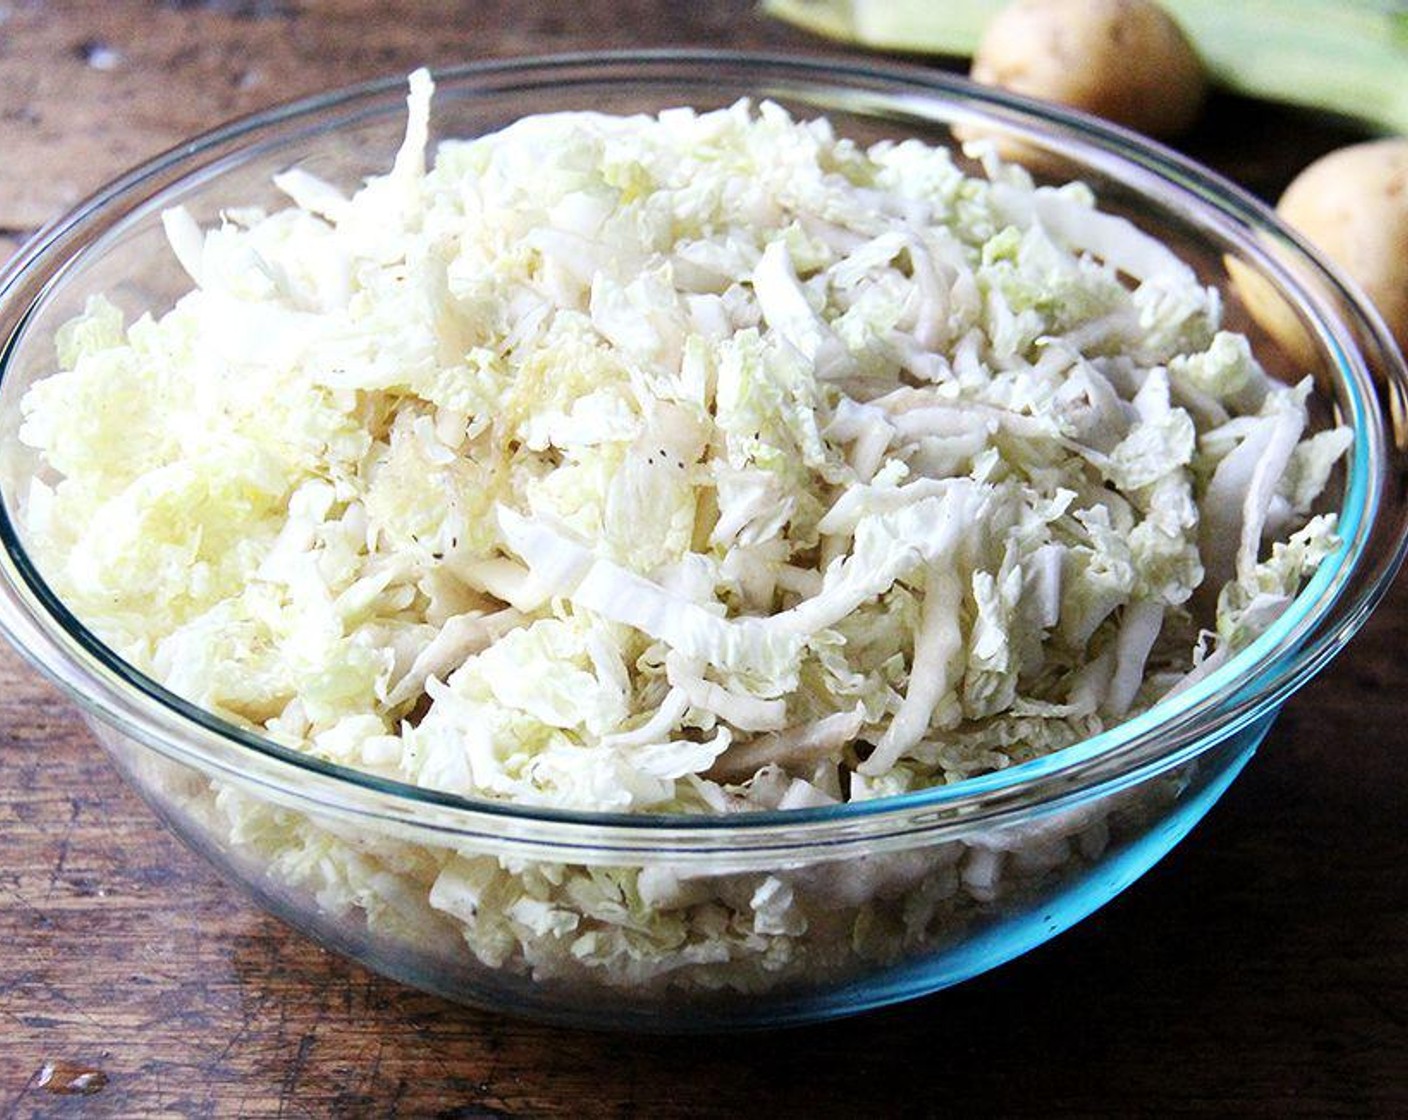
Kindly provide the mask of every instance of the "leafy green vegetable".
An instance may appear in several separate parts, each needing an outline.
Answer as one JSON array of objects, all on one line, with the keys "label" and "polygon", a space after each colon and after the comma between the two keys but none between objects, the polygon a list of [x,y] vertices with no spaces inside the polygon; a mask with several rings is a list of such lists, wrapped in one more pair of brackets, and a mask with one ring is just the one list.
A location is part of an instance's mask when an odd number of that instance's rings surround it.
[{"label": "leafy green vegetable", "polygon": [[[1371,122],[1388,131],[1408,132],[1408,84],[1401,79],[1408,64],[1408,6],[1400,0],[1244,0],[1238,4],[1214,0],[1159,0],[1190,37],[1216,83],[1242,94],[1323,109]],[[1009,0],[817,0],[761,0],[764,11],[822,35],[881,49],[958,56],[971,56],[989,19]]]},{"label": "leafy green vegetable", "polygon": [[[1074,188],[1035,188],[1023,171],[989,160],[987,179],[963,177],[945,151],[906,143],[860,151],[821,122],[796,123],[774,105],[624,119],[584,113],[531,118],[490,137],[445,143],[429,170],[421,153],[430,88],[422,76],[411,87],[412,122],[393,170],[348,198],[302,171],[279,177],[301,208],[236,214],[204,234],[179,210],[166,217],[172,244],[198,286],[164,317],[123,327],[101,299],[58,340],[64,370],[29,392],[23,438],[44,451],[60,480],[36,486],[30,521],[57,586],[78,612],[136,663],[198,702],[312,753],[458,793],[585,809],[710,811],[756,805],[756,772],[775,766],[825,800],[865,797],[956,777],[1068,744],[1073,717],[1089,733],[1156,700],[1144,681],[1190,671],[1199,628],[1186,606],[1201,583],[1260,586],[1266,529],[1283,536],[1303,520],[1349,439],[1338,431],[1302,443],[1306,393],[1270,382],[1240,338],[1218,331],[1218,301],[1174,254]],[[1255,628],[1244,618],[1216,626],[1224,641],[1244,642]]]},{"label": "leafy green vegetable", "polygon": [[[587,113],[537,117],[423,157],[430,85],[412,80],[411,123],[393,171],[348,196],[298,170],[277,180],[296,205],[271,214],[240,210],[204,233],[178,210],[166,228],[196,287],[165,314],[129,325],[101,298],[58,337],[59,370],[27,394],[22,437],[48,460],[27,499],[27,531],[48,579],[81,618],[133,663],[195,702],[302,751],[372,773],[474,797],[570,809],[712,813],[825,805],[958,780],[1070,746],[1210,670],[1266,627],[1335,542],[1333,515],[1309,516],[1350,436],[1336,429],[1305,439],[1307,392],[1269,380],[1241,339],[1219,331],[1219,301],[1167,247],[1096,206],[1084,187],[1043,188],[986,152],[984,176],[964,176],[947,151],[909,142],[861,148],[770,104],[622,119]],[[595,970],[624,985],[694,968],[696,983],[763,986],[822,952],[888,953],[925,932],[960,890],[958,847],[778,876],[532,865],[351,836],[225,787],[213,807],[228,835],[332,909],[359,907],[379,929],[464,936],[478,959],[554,977]],[[1001,894],[1004,856],[978,843],[961,862],[965,906]],[[1013,875],[1042,874],[1072,854],[1065,834],[1011,843]],[[1066,830],[1104,846],[1097,806]],[[899,913],[879,904],[915,888]],[[804,952],[803,932],[831,928]]]}]

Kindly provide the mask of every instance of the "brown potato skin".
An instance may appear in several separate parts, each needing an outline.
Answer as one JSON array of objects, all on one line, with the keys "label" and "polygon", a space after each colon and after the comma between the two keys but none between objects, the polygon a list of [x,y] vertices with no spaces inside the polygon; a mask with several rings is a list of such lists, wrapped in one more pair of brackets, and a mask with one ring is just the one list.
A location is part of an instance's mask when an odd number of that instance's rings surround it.
[{"label": "brown potato skin", "polygon": [[1361,286],[1385,320],[1401,349],[1408,353],[1408,138],[1388,138],[1337,149],[1306,167],[1289,185],[1277,205],[1279,215]]},{"label": "brown potato skin", "polygon": [[974,57],[971,74],[976,81],[1081,109],[1153,136],[1174,136],[1192,126],[1200,111],[1207,91],[1207,72],[1192,45],[1177,23],[1152,0],[1018,0],[998,13],[987,26]]}]

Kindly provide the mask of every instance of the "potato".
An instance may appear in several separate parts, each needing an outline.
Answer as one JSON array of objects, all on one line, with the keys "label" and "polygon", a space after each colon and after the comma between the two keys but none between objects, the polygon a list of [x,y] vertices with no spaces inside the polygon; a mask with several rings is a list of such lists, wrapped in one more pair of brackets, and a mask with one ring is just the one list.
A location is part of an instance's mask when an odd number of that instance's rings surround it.
[{"label": "potato", "polygon": [[974,56],[971,75],[977,81],[1084,110],[1151,135],[1171,136],[1189,127],[1198,115],[1208,86],[1205,69],[1188,39],[1168,14],[1150,0],[1019,0],[997,14],[988,25]]},{"label": "potato", "polygon": [[[1309,372],[1319,380],[1325,376],[1323,357],[1314,337],[1300,313],[1267,276],[1256,268],[1229,254],[1223,259],[1232,287],[1246,311],[1279,347],[1289,365],[1278,368],[1265,350],[1259,350],[1260,361],[1271,371],[1279,374],[1283,370],[1287,379],[1298,380]],[[1263,244],[1273,255],[1278,255],[1279,247],[1269,239],[1264,239]]]},{"label": "potato", "polygon": [[1281,217],[1356,281],[1381,313],[1401,349],[1408,353],[1408,138],[1393,138],[1357,144],[1332,152],[1306,167],[1283,193],[1276,208]]}]

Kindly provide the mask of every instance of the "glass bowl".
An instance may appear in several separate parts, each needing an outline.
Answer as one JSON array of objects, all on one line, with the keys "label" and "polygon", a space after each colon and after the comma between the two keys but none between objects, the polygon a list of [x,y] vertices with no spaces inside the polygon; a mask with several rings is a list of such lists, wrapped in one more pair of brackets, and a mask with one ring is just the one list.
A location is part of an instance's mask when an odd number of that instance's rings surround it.
[{"label": "glass bowl", "polygon": [[[118,659],[58,602],[27,554],[21,504],[37,462],[16,438],[25,388],[54,369],[54,332],[100,291],[128,312],[165,310],[187,285],[165,242],[160,213],[178,203],[206,223],[226,208],[277,202],[270,176],[296,165],[347,188],[389,167],[405,123],[404,81],[377,81],[277,108],[211,132],[133,171],[45,230],[0,275],[0,536],[0,624],[13,644],[71,694],[123,774],[179,836],[286,922],[380,972],[460,1002],[572,1024],[660,1031],[794,1024],[928,994],[1020,955],[1094,911],[1158,860],[1203,816],[1255,751],[1285,699],[1338,651],[1383,594],[1401,558],[1405,529],[1404,366],[1382,326],[1361,299],[1258,202],[1187,160],[1098,121],[917,68],[702,52],[563,57],[471,65],[438,73],[431,137],[473,137],[535,112],[576,109],[628,112],[771,98],[801,117],[829,115],[839,132],[862,142],[910,137],[955,146],[955,136],[988,136],[1046,180],[1085,179],[1107,207],[1161,238],[1225,298],[1227,324],[1248,334],[1268,370],[1315,374],[1315,409],[1354,429],[1355,442],[1334,494],[1343,542],[1265,635],[1200,682],[1112,730],[1044,758],[941,788],[851,805],[719,817],[633,816],[548,811],[475,801],[383,780],[292,752],[197,710]],[[604,936],[617,948],[609,959],[593,951]]]}]

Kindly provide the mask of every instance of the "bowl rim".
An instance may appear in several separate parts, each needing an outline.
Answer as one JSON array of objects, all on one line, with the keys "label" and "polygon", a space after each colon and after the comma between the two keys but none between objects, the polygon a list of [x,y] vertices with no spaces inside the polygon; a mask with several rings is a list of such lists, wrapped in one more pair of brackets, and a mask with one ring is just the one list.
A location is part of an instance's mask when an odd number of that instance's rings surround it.
[{"label": "bowl rim", "polygon": [[[92,715],[180,762],[261,790],[270,799],[338,817],[382,820],[448,838],[485,837],[540,852],[671,850],[685,857],[743,848],[758,851],[905,842],[916,834],[1011,817],[1038,804],[1051,810],[1129,785],[1186,760],[1266,715],[1329,660],[1382,597],[1403,558],[1408,521],[1400,495],[1388,493],[1391,457],[1402,457],[1404,441],[1390,434],[1361,345],[1377,353],[1396,424],[1408,374],[1381,321],[1354,288],[1251,194],[1176,152],[1107,122],[919,66],[823,55],[786,57],[764,52],[683,49],[562,54],[474,62],[432,71],[442,98],[456,89],[501,94],[512,79],[535,89],[567,82],[648,86],[681,80],[681,72],[747,74],[759,93],[879,93],[935,123],[971,116],[1069,145],[1094,168],[1119,168],[1121,185],[1143,192],[1152,184],[1187,210],[1245,233],[1243,248],[1301,299],[1347,393],[1355,439],[1339,530],[1343,541],[1266,633],[1197,683],[1133,718],[1052,754],[957,783],[830,807],[724,815],[596,812],[537,807],[465,797],[379,777],[304,754],[237,727],[174,695],[121,660],[68,612],[28,558],[8,508],[0,508],[0,631]],[[84,232],[106,211],[156,182],[147,204],[206,165],[200,161],[293,124],[359,105],[399,106],[403,75],[345,86],[244,116],[180,144],[122,175],[43,229],[0,272],[0,322],[8,332],[0,352],[1,379],[29,319],[51,289],[94,242],[83,243]],[[45,285],[5,324],[17,288],[38,273]],[[1335,305],[1350,318],[1346,324],[1326,306]]]}]

